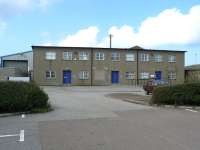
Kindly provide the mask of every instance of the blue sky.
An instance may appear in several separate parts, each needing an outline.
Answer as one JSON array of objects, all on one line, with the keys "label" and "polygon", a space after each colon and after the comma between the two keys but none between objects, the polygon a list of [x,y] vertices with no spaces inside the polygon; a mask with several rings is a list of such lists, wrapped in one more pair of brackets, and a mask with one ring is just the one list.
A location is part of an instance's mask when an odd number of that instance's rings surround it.
[{"label": "blue sky", "polygon": [[154,0],[150,1],[142,0],[138,1],[130,0],[75,0],[0,0],[0,56],[13,53],[31,50],[31,45],[48,45],[71,46],[95,46],[108,47],[108,34],[110,33],[114,35],[113,40],[113,47],[130,47],[135,45],[139,45],[143,47],[153,49],[155,48],[162,49],[187,50],[186,57],[186,65],[200,63],[200,4],[199,0]]}]

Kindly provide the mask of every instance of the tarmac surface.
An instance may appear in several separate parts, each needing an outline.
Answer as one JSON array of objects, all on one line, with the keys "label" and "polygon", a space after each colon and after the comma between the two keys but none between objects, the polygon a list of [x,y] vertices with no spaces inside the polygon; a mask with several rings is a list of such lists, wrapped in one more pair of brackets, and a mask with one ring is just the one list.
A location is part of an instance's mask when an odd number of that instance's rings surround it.
[{"label": "tarmac surface", "polygon": [[[129,93],[143,95],[145,95],[141,88],[137,87],[121,86],[101,86],[97,87],[43,87],[44,89],[49,95],[51,103],[54,108],[54,111],[43,114],[30,114],[25,116],[0,117],[0,150],[134,150],[132,149],[141,150],[200,150],[200,112],[182,109],[161,108],[135,104],[121,101],[112,97],[108,97],[104,95],[115,93]],[[24,140],[23,137],[22,130],[24,133]]]}]

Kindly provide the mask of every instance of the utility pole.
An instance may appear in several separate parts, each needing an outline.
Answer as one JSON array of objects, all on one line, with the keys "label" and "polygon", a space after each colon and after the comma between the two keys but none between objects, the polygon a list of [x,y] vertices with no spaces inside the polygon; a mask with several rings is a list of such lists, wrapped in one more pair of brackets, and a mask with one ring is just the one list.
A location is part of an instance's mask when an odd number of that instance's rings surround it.
[{"label": "utility pole", "polygon": [[113,35],[111,34],[109,34],[110,46],[111,49],[112,47],[112,39]]}]

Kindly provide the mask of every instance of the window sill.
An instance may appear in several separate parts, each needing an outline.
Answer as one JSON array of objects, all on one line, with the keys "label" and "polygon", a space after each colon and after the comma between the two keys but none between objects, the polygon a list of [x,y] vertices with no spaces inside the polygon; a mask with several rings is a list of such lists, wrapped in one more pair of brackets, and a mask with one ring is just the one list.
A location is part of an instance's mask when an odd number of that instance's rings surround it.
[{"label": "window sill", "polygon": [[114,62],[119,62],[121,60],[111,60]]},{"label": "window sill", "polygon": [[46,80],[56,80],[56,78],[46,78]]}]

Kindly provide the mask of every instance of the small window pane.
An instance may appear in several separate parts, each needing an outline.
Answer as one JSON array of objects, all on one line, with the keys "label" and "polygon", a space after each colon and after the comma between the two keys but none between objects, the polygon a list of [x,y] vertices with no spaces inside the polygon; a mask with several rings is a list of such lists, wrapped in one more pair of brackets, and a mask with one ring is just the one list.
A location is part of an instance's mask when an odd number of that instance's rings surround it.
[{"label": "small window pane", "polygon": [[55,72],[52,71],[51,74],[51,78],[55,78]]},{"label": "small window pane", "polygon": [[46,71],[46,78],[50,78],[50,72],[48,71]]}]

